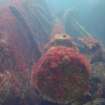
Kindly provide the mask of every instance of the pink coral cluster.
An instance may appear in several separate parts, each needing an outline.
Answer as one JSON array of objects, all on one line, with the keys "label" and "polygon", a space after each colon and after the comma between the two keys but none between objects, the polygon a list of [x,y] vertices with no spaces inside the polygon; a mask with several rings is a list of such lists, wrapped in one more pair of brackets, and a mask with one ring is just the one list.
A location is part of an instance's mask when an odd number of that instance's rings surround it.
[{"label": "pink coral cluster", "polygon": [[37,89],[42,96],[44,98],[51,101],[59,103],[68,103],[75,100],[79,98],[87,91],[88,87],[88,81],[90,73],[91,68],[90,64],[86,58],[81,54],[74,49],[73,48],[61,47],[53,47],[49,49],[47,53],[45,53],[42,57],[38,62],[38,63],[33,66],[32,77],[32,84],[35,89]]}]

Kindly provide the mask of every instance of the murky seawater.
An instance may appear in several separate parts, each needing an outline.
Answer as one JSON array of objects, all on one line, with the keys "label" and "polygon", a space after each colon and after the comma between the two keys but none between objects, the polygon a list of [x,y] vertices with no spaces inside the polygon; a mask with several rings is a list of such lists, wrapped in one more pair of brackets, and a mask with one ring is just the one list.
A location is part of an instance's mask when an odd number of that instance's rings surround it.
[{"label": "murky seawater", "polygon": [[86,0],[88,1],[80,0],[81,1],[73,0],[0,0],[0,105],[105,105],[105,44],[104,40],[105,38],[105,20],[104,22],[105,14],[105,0]]}]

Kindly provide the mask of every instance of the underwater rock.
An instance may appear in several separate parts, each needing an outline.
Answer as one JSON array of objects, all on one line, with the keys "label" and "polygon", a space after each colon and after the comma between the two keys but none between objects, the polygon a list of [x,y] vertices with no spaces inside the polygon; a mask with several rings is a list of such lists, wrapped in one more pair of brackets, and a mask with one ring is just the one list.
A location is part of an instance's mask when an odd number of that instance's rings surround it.
[{"label": "underwater rock", "polygon": [[73,48],[61,47],[52,47],[54,48],[50,48],[39,60],[37,64],[33,66],[31,81],[34,88],[35,89],[37,89],[40,94],[43,98],[52,102],[59,103],[63,103],[63,104],[72,102],[81,97],[87,90],[88,92],[88,83],[89,77],[91,70],[91,66],[86,58],[81,54],[74,49]]},{"label": "underwater rock", "polygon": [[[14,70],[10,70],[10,67],[7,71],[7,68],[6,70],[2,70],[2,74],[0,70],[0,105],[24,105],[28,104],[31,105],[32,102],[32,105],[34,105],[35,102],[35,105],[40,102],[39,99],[39,97],[37,95],[33,94],[35,92],[31,89],[30,88],[30,71],[29,69],[26,73],[26,69],[25,71],[22,71],[18,69]],[[34,100],[33,98],[34,96]]]},{"label": "underwater rock", "polygon": [[[6,102],[8,102],[8,104],[9,105],[9,103],[10,103],[14,101],[15,99],[19,97],[20,91],[20,86],[18,81],[15,77],[15,76],[8,72],[4,72],[6,73],[0,73],[0,103],[1,105],[5,105],[6,104],[7,105]],[[11,102],[10,101],[11,99]]]},{"label": "underwater rock", "polygon": [[11,8],[7,6],[8,7],[0,7],[0,33],[4,35],[1,36],[3,36],[2,38],[6,43],[8,47],[9,45],[9,48],[13,50],[14,53],[13,53],[15,57],[17,62],[21,65],[26,65],[26,67],[28,67],[40,57],[40,52],[39,50],[36,42],[30,39],[34,39],[32,38],[32,34],[24,20],[24,18],[22,21],[22,18],[18,11],[16,10],[17,9]]},{"label": "underwater rock", "polygon": [[95,38],[91,36],[85,36],[83,37],[77,38],[77,41],[75,42],[77,47],[79,48],[80,52],[84,54],[90,59],[91,63],[92,64],[100,62],[105,62],[105,49],[102,43]]},{"label": "underwater rock", "polygon": [[74,42],[74,38],[67,34],[63,33],[62,34],[58,34],[52,35],[52,36],[47,44],[45,45],[44,52],[48,50],[49,48],[58,46],[71,47],[76,49],[77,50],[79,49],[74,45],[73,40]]},{"label": "underwater rock", "polygon": [[1,39],[0,42],[0,74],[2,71],[2,73],[6,71],[9,71],[14,72],[12,70],[16,71],[18,68],[17,63],[16,65],[16,60],[11,49],[4,43],[1,42]]},{"label": "underwater rock", "polygon": [[85,104],[82,105],[105,105],[105,99],[103,98],[97,98],[92,101],[88,102]]},{"label": "underwater rock", "polygon": [[91,63],[93,64],[97,63],[95,64],[100,63],[105,63],[105,47],[100,45],[98,45],[93,49],[95,50],[93,55],[91,59]]},{"label": "underwater rock", "polygon": [[105,88],[105,63],[100,63],[102,62],[95,64],[92,65],[93,69],[93,74],[92,72],[93,76],[95,76],[99,77],[102,82]]}]

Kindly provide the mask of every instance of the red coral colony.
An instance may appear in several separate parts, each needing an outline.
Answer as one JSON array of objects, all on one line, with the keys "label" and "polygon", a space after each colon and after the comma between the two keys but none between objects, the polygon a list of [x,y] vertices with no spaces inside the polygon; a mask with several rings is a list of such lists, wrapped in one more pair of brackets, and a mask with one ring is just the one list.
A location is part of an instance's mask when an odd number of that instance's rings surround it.
[{"label": "red coral colony", "polygon": [[53,102],[61,103],[65,104],[80,98],[87,90],[89,77],[90,73],[90,67],[91,67],[87,59],[81,54],[74,49],[73,48],[69,48],[61,46],[57,47],[53,47],[48,50],[42,57],[38,62],[38,63],[33,66],[32,77],[32,84],[35,89],[37,89],[42,97]]}]

